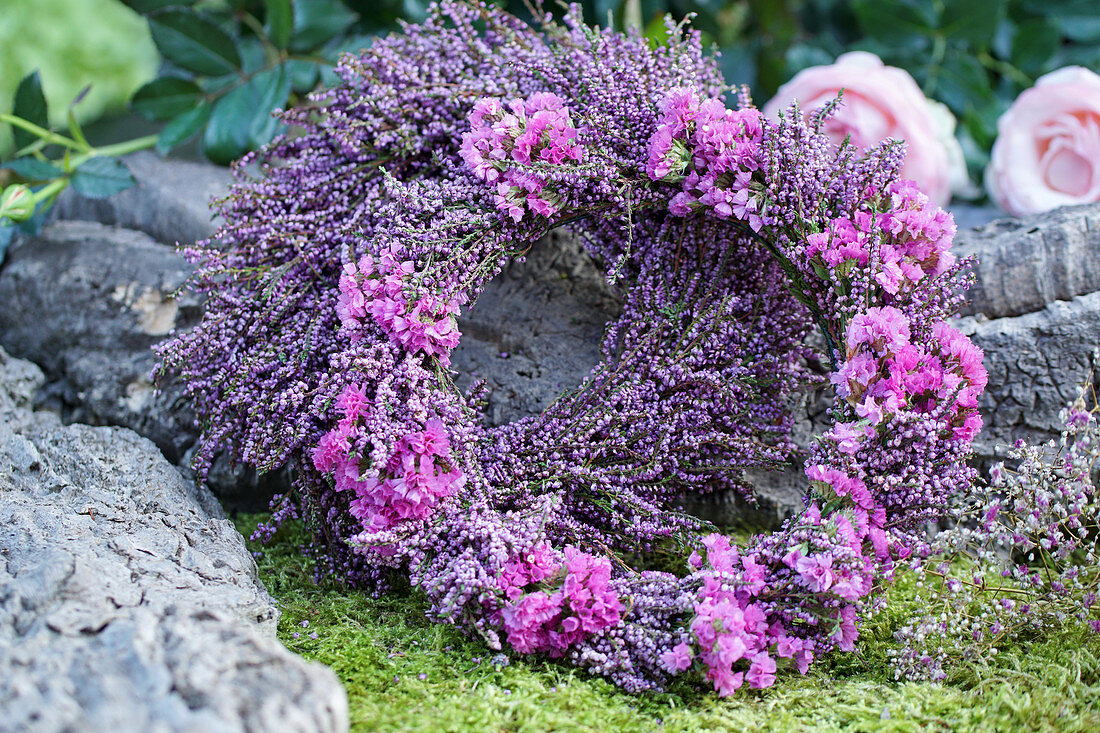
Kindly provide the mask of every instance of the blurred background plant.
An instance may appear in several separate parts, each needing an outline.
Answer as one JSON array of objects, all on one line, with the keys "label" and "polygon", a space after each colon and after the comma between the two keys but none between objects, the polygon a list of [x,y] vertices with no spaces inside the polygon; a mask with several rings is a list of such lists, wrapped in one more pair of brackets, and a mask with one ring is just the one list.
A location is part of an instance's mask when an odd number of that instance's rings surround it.
[{"label": "blurred background plant", "polygon": [[[11,112],[32,127],[0,119],[0,186],[29,185],[39,214],[70,183],[86,196],[106,196],[133,181],[123,167],[109,163],[109,157],[141,147],[155,147],[164,154],[187,142],[209,160],[224,165],[271,140],[282,128],[271,111],[301,103],[309,92],[331,79],[332,67],[340,53],[368,46],[372,37],[425,17],[429,0],[0,0],[0,113],[15,96]],[[979,182],[996,135],[997,120],[1017,95],[1044,73],[1071,64],[1100,69],[1100,3],[1090,0],[589,0],[581,2],[587,22],[637,27],[656,42],[665,36],[664,15],[679,19],[694,13],[693,23],[719,52],[724,75],[731,84],[750,84],[759,105],[802,68],[828,64],[845,51],[867,50],[912,74],[926,96],[945,103],[959,120],[957,131],[972,180]],[[137,136],[129,146],[97,147],[95,134],[83,135],[80,124],[125,107],[154,124],[155,136]],[[0,257],[11,234],[12,212],[0,212]],[[523,0],[495,0],[520,16],[531,17],[531,7]],[[33,231],[42,217],[30,216],[20,225]],[[67,137],[51,131],[68,125]],[[546,2],[547,8],[561,14],[562,7]]]},{"label": "blurred background plant", "polygon": [[[106,112],[123,107],[136,90],[155,75],[160,60],[146,24],[141,17],[117,0],[0,0],[0,113],[10,113],[14,94],[21,79],[35,71],[39,72],[44,93],[55,113],[50,123],[57,126],[65,125],[67,105],[91,83],[90,89],[75,112],[81,123],[95,120]],[[7,157],[13,152],[11,129],[6,125],[0,125],[0,156]]]}]

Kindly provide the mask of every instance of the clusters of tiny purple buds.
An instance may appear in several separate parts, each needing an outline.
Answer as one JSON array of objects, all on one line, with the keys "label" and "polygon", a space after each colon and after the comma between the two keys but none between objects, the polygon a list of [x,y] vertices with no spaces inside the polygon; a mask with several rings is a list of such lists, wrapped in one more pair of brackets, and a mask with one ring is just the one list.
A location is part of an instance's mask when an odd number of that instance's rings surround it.
[{"label": "clusters of tiny purple buds", "polygon": [[[215,244],[192,251],[208,306],[201,326],[164,346],[161,373],[181,376],[203,425],[198,472],[225,446],[236,459],[267,468],[297,460],[296,489],[277,516],[301,516],[314,528],[317,571],[381,590],[399,573],[428,596],[432,617],[480,635],[491,648],[550,652],[633,691],[661,689],[673,674],[697,673],[727,694],[743,684],[770,686],[783,659],[803,672],[815,655],[855,648],[857,604],[917,546],[918,528],[974,477],[967,465],[981,354],[945,326],[967,277],[947,251],[954,225],[915,191],[895,184],[902,151],[888,144],[865,155],[831,146],[818,118],[764,122],[741,90],[739,110],[725,108],[717,65],[703,53],[698,34],[671,25],[668,44],[655,48],[639,34],[585,28],[576,9],[545,35],[487,4],[443,2],[425,20],[339,63],[342,83],[288,118],[303,134],[278,140],[259,155],[261,175],[248,179],[245,159]],[[514,255],[544,235],[550,214],[566,221],[622,295],[622,312],[607,327],[601,361],[582,385],[536,416],[495,428],[480,424],[481,387],[459,394],[444,371],[459,335],[453,318]],[[828,359],[846,370],[830,429],[808,451],[810,500],[804,513],[740,550],[710,536],[685,577],[630,570],[621,561],[671,538],[690,542],[701,523],[674,510],[683,492],[745,488],[744,469],[780,466],[793,451],[787,396],[814,377],[802,363],[811,324],[825,335]],[[830,241],[807,242],[814,231],[852,238],[825,260]],[[894,257],[905,280],[882,279],[883,263]],[[907,381],[892,381],[891,369],[905,360]]]},{"label": "clusters of tiny purple buds", "polygon": [[731,111],[719,98],[703,98],[695,88],[677,88],[669,91],[659,104],[661,115],[657,129],[650,138],[647,153],[646,172],[651,180],[679,184],[681,189],[668,203],[670,213],[683,217],[700,208],[722,219],[733,218],[745,220],[755,232],[760,230],[763,222],[758,214],[758,201],[751,190],[752,175],[760,166],[760,153],[763,134],[763,119],[759,111],[751,107]]},{"label": "clusters of tiny purple buds", "polygon": [[518,223],[528,210],[541,217],[549,217],[558,211],[561,203],[551,182],[529,168],[534,164],[560,165],[568,161],[579,162],[583,160],[583,148],[577,144],[577,131],[561,98],[551,92],[535,92],[525,99],[514,99],[505,103],[491,97],[478,100],[469,114],[470,130],[463,134],[460,154],[463,160],[477,177],[495,186],[497,207]]},{"label": "clusters of tiny purple buds", "polygon": [[954,526],[936,536],[911,560],[910,568],[918,577],[919,600],[938,609],[911,619],[895,634],[899,645],[890,651],[897,678],[944,679],[952,664],[994,656],[1000,647],[1039,633],[1057,633],[1076,625],[1100,633],[1100,608],[1096,603],[1100,584],[1095,529],[1100,521],[1100,500],[1092,474],[1100,453],[1100,440],[1095,405],[1088,409],[1085,397],[1091,387],[1087,384],[1080,397],[1061,412],[1065,428],[1060,440],[1034,445],[1020,440],[1007,454],[1012,467],[999,463],[990,468],[988,485],[979,481],[950,508]]}]

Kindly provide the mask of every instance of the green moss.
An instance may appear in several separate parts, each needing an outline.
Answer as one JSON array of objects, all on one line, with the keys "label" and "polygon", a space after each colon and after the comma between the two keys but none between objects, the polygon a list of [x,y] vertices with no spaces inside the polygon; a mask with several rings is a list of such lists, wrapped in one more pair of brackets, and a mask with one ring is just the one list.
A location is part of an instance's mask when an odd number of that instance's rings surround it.
[{"label": "green moss", "polygon": [[[721,701],[705,691],[684,685],[664,695],[631,696],[600,679],[593,679],[550,661],[518,660],[501,669],[490,664],[491,650],[451,628],[428,623],[423,601],[415,596],[373,598],[329,584],[314,585],[309,562],[297,552],[305,534],[283,529],[259,560],[261,578],[283,610],[278,637],[293,651],[330,666],[347,686],[354,731],[645,731],[762,730],[795,731],[1035,730],[1100,731],[1100,641],[1077,629],[1026,647],[1005,648],[994,659],[958,670],[946,684],[894,682],[885,651],[894,629],[915,610],[915,596],[903,581],[891,591],[885,610],[865,624],[859,653],[824,661],[805,677],[782,677],[774,688]],[[241,517],[236,524],[247,537],[261,517]]]}]

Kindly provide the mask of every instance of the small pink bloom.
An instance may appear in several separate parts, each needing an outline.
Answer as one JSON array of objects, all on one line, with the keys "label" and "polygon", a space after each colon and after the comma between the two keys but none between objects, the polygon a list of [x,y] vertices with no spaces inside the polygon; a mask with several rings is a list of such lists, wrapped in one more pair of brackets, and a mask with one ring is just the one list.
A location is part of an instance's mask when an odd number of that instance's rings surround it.
[{"label": "small pink bloom", "polygon": [[675,673],[685,670],[690,667],[693,655],[691,647],[684,643],[679,643],[670,650],[663,652],[660,658],[663,667],[671,673]]},{"label": "small pink bloom", "polygon": [[855,642],[858,637],[858,630],[856,626],[856,612],[854,606],[846,605],[841,608],[838,627],[833,637],[837,642],[839,648],[843,651],[854,651],[855,647]]},{"label": "small pink bloom", "polygon": [[760,689],[769,687],[774,684],[776,678],[775,674],[777,667],[775,660],[770,657],[766,652],[761,652],[752,659],[749,671],[745,676],[753,688]]}]

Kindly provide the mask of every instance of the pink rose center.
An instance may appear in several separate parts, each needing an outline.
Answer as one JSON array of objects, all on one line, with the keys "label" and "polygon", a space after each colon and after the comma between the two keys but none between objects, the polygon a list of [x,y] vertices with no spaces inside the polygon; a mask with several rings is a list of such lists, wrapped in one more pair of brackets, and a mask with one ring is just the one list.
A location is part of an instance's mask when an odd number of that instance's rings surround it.
[{"label": "pink rose center", "polygon": [[1044,178],[1049,186],[1054,189],[1073,196],[1082,196],[1090,189],[1092,181],[1092,165],[1087,159],[1077,152],[1068,148],[1062,148],[1046,156],[1044,168]]},{"label": "pink rose center", "polygon": [[1040,173],[1044,182],[1050,189],[1075,197],[1085,197],[1097,184],[1095,167],[1100,160],[1100,121],[1094,113],[1074,114],[1062,114],[1038,130],[1040,161]]}]

